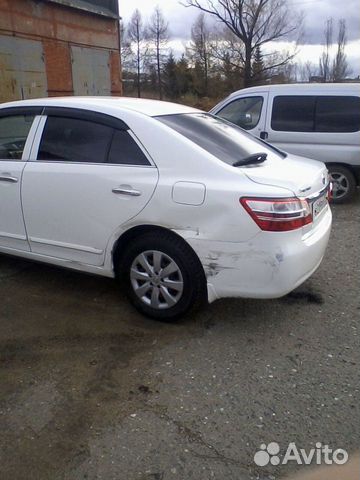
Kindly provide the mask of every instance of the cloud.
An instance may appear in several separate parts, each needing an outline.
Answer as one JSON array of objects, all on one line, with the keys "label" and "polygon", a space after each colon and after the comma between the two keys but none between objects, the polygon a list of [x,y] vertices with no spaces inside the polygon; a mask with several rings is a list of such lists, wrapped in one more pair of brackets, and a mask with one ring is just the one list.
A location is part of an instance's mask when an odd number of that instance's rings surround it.
[{"label": "cloud", "polygon": [[[359,0],[288,0],[290,7],[294,9],[294,15],[298,12],[303,11],[305,15],[305,34],[304,43],[309,44],[321,44],[323,41],[323,34],[326,20],[332,17],[336,23],[339,19],[344,18],[347,23],[348,41],[360,39],[360,15]],[[191,7],[184,7],[179,0],[135,0],[119,0],[120,15],[127,21],[129,20],[133,11],[138,8],[145,18],[149,18],[152,12],[157,5],[161,8],[165,16],[169,22],[172,36],[178,38],[186,40],[190,37],[191,27],[196,18],[199,13],[198,9]]]},{"label": "cloud", "polygon": [[[316,68],[319,64],[319,59],[323,51],[323,44],[305,44],[298,46],[298,52],[293,62],[305,64],[307,62],[312,63]],[[360,39],[358,40],[354,40],[349,42],[346,50],[347,60],[351,71],[349,77],[356,77],[360,75],[360,64],[359,60],[360,44]],[[276,49],[283,51],[292,51],[295,47],[294,43],[286,42],[273,42],[268,45],[269,51]],[[334,58],[336,54],[336,47],[334,44],[331,53],[332,58]]]},{"label": "cloud", "polygon": [[[287,0],[294,10],[294,15],[303,10],[305,16],[304,27],[304,36],[301,42],[299,58],[304,59],[313,59],[314,63],[318,62],[319,53],[323,49],[325,22],[330,18],[334,18],[334,42],[336,42],[337,30],[337,22],[342,18],[346,19],[348,44],[347,53],[349,62],[357,76],[360,72],[360,52],[359,48],[360,38],[360,15],[359,0]],[[160,7],[169,23],[170,32],[172,41],[171,46],[177,56],[181,55],[187,42],[190,38],[192,25],[200,12],[195,8],[186,8],[177,0],[123,0],[119,1],[120,14],[127,23],[136,7],[140,10],[145,20],[149,18],[156,5]],[[213,17],[209,17],[209,21],[214,22]],[[282,48],[279,42],[278,47]]]},{"label": "cloud", "polygon": [[328,18],[334,18],[334,41],[336,41],[337,29],[337,21],[345,18],[347,27],[347,37],[349,41],[360,39],[360,9],[358,0],[346,0],[337,2],[333,0],[315,0],[299,2],[295,0],[293,3],[294,7],[303,10],[305,14],[305,30],[304,43],[309,44],[323,44],[325,24]]}]

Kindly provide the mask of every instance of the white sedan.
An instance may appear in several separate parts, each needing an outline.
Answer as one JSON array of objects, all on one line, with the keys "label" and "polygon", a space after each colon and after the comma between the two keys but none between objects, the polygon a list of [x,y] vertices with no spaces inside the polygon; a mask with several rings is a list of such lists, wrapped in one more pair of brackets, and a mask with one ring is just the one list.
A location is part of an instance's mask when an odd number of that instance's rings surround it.
[{"label": "white sedan", "polygon": [[303,282],[317,269],[324,255],[331,228],[331,212],[327,200],[329,189],[328,173],[323,163],[303,159],[285,154],[221,119],[195,109],[164,102],[124,98],[82,98],[71,97],[31,100],[2,104],[0,108],[0,252],[119,279],[134,304],[143,314],[170,321],[203,302],[225,297],[272,298],[285,295]]}]

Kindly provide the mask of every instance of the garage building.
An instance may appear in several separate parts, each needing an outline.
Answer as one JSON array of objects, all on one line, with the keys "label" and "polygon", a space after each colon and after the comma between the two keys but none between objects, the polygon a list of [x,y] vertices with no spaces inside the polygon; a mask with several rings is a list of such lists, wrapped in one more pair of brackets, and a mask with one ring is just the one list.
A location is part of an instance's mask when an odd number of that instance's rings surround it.
[{"label": "garage building", "polygon": [[0,102],[29,98],[70,95],[122,95],[120,52],[119,17],[117,0],[0,0]]}]

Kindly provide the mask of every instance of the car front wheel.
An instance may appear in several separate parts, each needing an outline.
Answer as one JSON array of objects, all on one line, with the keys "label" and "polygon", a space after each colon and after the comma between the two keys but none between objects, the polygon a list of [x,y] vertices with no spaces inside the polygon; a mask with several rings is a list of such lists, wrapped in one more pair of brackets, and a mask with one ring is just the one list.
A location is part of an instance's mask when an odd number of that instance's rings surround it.
[{"label": "car front wheel", "polygon": [[171,321],[183,315],[190,310],[202,304],[206,297],[206,285],[204,272],[200,262],[190,247],[184,240],[170,233],[162,231],[153,231],[145,234],[131,242],[125,251],[119,267],[122,280],[131,301],[140,312],[148,316],[165,321]]}]

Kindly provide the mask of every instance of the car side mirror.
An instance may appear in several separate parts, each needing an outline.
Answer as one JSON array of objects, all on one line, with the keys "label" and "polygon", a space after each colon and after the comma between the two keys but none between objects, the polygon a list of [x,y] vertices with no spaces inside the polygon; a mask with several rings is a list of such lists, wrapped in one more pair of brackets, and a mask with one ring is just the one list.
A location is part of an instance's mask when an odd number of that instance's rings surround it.
[{"label": "car side mirror", "polygon": [[247,113],[245,114],[244,115],[244,124],[248,125],[252,123],[252,115],[251,113]]},{"label": "car side mirror", "polygon": [[240,114],[238,117],[236,124],[243,128],[245,128],[252,124],[253,119],[251,113],[243,113],[245,114]]}]

